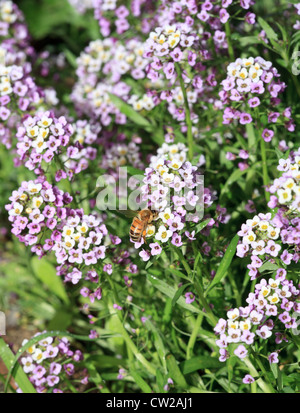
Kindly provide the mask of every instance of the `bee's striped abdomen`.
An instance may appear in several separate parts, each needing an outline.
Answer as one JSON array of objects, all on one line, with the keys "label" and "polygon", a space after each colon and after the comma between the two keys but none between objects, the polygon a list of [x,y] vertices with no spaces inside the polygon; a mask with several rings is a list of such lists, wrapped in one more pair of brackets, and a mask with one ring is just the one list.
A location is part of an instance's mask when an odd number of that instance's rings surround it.
[{"label": "bee's striped abdomen", "polygon": [[144,223],[137,217],[136,216],[133,220],[130,230],[129,235],[130,233],[130,237],[133,242],[139,242],[143,233],[144,227]]}]

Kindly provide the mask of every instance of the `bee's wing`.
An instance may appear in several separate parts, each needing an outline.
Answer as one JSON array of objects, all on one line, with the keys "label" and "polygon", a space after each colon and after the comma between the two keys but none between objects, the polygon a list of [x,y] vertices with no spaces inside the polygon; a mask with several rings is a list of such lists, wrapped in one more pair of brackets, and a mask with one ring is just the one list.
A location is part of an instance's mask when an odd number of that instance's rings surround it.
[{"label": "bee's wing", "polygon": [[139,212],[140,211],[128,210],[118,210],[119,213],[124,215],[128,218],[134,218]]}]

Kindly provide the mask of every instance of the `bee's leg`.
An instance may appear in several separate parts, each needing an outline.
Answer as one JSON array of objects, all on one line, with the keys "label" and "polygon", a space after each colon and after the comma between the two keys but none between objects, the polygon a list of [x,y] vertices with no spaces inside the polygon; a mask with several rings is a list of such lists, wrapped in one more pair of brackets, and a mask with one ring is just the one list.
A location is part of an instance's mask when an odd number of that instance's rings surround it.
[{"label": "bee's leg", "polygon": [[142,234],[143,238],[145,244],[147,244],[146,237],[146,230],[144,230]]}]

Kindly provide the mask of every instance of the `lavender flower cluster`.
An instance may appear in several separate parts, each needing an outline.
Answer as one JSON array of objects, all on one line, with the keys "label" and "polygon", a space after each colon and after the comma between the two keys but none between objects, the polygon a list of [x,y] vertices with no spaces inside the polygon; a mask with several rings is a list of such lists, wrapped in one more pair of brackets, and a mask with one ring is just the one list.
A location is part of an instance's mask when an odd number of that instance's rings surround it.
[{"label": "lavender flower cluster", "polygon": [[[148,168],[146,168],[144,182],[142,189],[142,199],[146,202],[151,209],[158,212],[158,218],[153,224],[148,226],[146,237],[154,237],[155,241],[149,244],[151,251],[142,250],[139,254],[144,261],[150,260],[151,255],[157,255],[161,253],[163,244],[167,243],[169,239],[173,245],[179,247],[183,245],[182,235],[185,239],[194,240],[195,230],[191,233],[187,230],[186,223],[186,218],[189,210],[194,212],[191,222],[197,223],[199,219],[195,211],[196,204],[201,204],[200,195],[202,198],[204,208],[212,205],[214,199],[212,193],[207,189],[200,193],[197,189],[201,187],[201,180],[197,179],[197,168],[187,161],[187,147],[183,144],[170,144],[165,143],[157,150],[157,155],[152,157]],[[142,245],[143,241],[136,246]]]},{"label": "lavender flower cluster", "polygon": [[[267,61],[261,57],[239,58],[228,66],[227,71],[227,78],[222,81],[223,90],[219,93],[222,102],[225,107],[223,117],[223,124],[231,124],[234,120],[238,120],[240,124],[244,125],[252,122],[253,120],[251,113],[255,108],[259,106],[269,98],[271,106],[276,106],[281,102],[278,96],[284,91],[286,87],[285,83],[274,79],[280,77],[277,69],[273,67],[271,62]],[[289,108],[285,109],[282,113],[270,110],[268,105],[267,116],[270,124],[283,120],[286,128],[290,131],[294,131],[294,123]],[[271,129],[265,129],[262,135],[265,141],[269,142],[275,134]]]},{"label": "lavender flower cluster", "polygon": [[[216,342],[220,350],[220,361],[224,361],[234,354],[241,359],[245,358],[249,354],[248,349],[255,341],[262,340],[266,340],[275,335],[275,343],[280,344],[283,340],[287,342],[286,330],[290,331],[294,328],[297,328],[297,321],[294,313],[300,313],[299,297],[300,293],[299,287],[295,286],[292,281],[286,280],[286,272],[282,267],[277,271],[275,279],[271,278],[268,281],[263,279],[255,285],[255,293],[250,293],[246,301],[249,304],[245,307],[234,308],[227,312],[227,320],[221,318],[214,329],[219,338]],[[278,363],[278,351],[269,354],[269,361],[272,363]]]},{"label": "lavender flower cluster", "polygon": [[[62,393],[71,391],[67,383],[77,386],[77,382],[83,385],[88,385],[88,377],[86,369],[80,368],[79,364],[84,358],[83,353],[79,350],[71,350],[69,341],[66,337],[60,338],[50,336],[40,340],[37,344],[33,345],[26,350],[26,354],[21,359],[21,363],[23,370],[26,374],[38,393],[43,393],[47,392],[54,393]],[[24,340],[22,345],[28,344],[28,340]],[[44,333],[38,333],[33,337],[37,337]],[[23,393],[19,387],[16,392]]]}]

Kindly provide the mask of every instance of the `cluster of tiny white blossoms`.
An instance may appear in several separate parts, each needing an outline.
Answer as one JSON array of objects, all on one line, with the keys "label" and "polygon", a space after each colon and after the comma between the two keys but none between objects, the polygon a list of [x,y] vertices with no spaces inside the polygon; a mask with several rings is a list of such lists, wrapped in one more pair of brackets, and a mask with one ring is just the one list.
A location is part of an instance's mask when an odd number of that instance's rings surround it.
[{"label": "cluster of tiny white blossoms", "polygon": [[141,111],[144,109],[148,111],[152,110],[154,108],[155,104],[152,97],[145,94],[141,97],[140,97],[137,95],[133,94],[128,101],[129,104],[137,111]]},{"label": "cluster of tiny white blossoms", "polygon": [[[233,344],[235,349],[234,354],[240,358],[247,357],[248,351],[244,344],[248,346],[254,343],[255,339],[259,339],[266,340],[274,334],[273,330],[278,326],[278,331],[274,333],[276,337],[275,342],[278,344],[285,340],[287,341],[283,327],[289,330],[298,326],[293,312],[299,311],[299,302],[297,302],[299,295],[299,290],[294,286],[293,282],[285,279],[286,273],[285,269],[278,269],[275,279],[271,278],[267,281],[263,278],[255,287],[255,292],[249,294],[247,299],[248,307],[243,307],[235,308],[227,312],[227,320],[221,318],[214,329],[219,338],[216,343],[220,349],[220,361],[225,361],[230,355],[230,345]],[[279,324],[270,317],[277,317],[281,324]],[[239,343],[243,343],[238,346]]]},{"label": "cluster of tiny white blossoms", "polygon": [[53,237],[55,244],[53,247],[57,260],[58,264],[71,263],[81,264],[83,263],[87,266],[92,265],[97,263],[99,259],[104,259],[106,247],[102,245],[102,240],[105,235],[107,235],[107,230],[104,224],[100,225],[102,221],[93,215],[86,215],[76,214],[67,218],[65,223],[60,230]]},{"label": "cluster of tiny white blossoms", "polygon": [[[262,75],[265,73],[263,79],[265,79],[266,75],[271,67],[272,67],[272,63],[267,61],[260,57],[253,58],[252,56],[248,58],[239,58],[234,62],[229,64],[227,68],[227,74],[231,79],[235,79],[237,87],[242,89],[243,91],[242,84],[245,79],[249,79],[248,83],[258,83],[262,79]],[[268,76],[270,78],[269,81],[271,80],[273,76],[272,72],[269,72],[272,74]]]},{"label": "cluster of tiny white blossoms", "polygon": [[194,36],[188,36],[187,33],[191,30],[187,25],[184,32],[183,29],[179,29],[176,25],[164,25],[163,27],[159,27],[150,33],[149,38],[147,41],[147,50],[151,50],[155,56],[159,57],[163,56],[168,55],[169,51],[173,49],[180,43],[180,46],[184,48],[189,47],[193,44],[195,39]]},{"label": "cluster of tiny white blossoms", "polygon": [[275,206],[274,202],[280,205],[280,206],[284,206],[296,213],[300,213],[300,147],[297,152],[291,157],[287,159],[279,159],[279,165],[277,169],[283,172],[282,176],[274,181],[269,190],[271,194],[276,194],[271,197],[271,202],[273,207]]},{"label": "cluster of tiny white blossoms", "polygon": [[17,19],[18,17],[14,11],[14,5],[12,1],[0,1],[0,21],[3,22],[10,24],[14,23]]},{"label": "cluster of tiny white blossoms", "polygon": [[139,150],[139,146],[135,142],[131,142],[128,144],[121,142],[115,143],[105,151],[102,160],[101,167],[105,169],[108,168],[115,169],[122,166],[128,165],[132,166],[136,168],[143,168],[144,166],[141,160],[141,154]]}]

